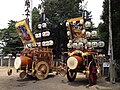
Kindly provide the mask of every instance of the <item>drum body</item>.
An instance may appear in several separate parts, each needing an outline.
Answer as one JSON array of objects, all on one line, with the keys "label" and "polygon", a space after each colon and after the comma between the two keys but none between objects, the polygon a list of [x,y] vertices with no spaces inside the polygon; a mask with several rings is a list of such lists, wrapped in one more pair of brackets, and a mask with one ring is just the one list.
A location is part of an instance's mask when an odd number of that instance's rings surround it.
[{"label": "drum body", "polygon": [[27,67],[28,70],[32,68],[32,59],[30,57],[24,56],[20,55],[22,56],[16,58],[14,62],[14,65],[15,69],[26,70]]}]

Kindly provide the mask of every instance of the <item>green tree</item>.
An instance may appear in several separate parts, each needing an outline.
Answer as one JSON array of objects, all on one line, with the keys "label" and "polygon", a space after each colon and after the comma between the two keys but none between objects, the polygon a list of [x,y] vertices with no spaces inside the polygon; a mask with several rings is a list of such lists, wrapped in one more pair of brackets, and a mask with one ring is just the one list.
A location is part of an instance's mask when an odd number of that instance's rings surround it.
[{"label": "green tree", "polygon": [[[59,54],[60,55],[61,50],[64,51],[68,48],[66,47],[67,43],[67,36],[66,34],[67,32],[65,24],[67,19],[68,19],[80,16],[79,3],[80,3],[84,0],[43,0],[45,1],[44,6],[45,4],[45,12],[47,24],[49,29],[51,33],[51,36],[54,42],[53,50],[56,55],[57,53],[57,58]],[[39,10],[36,8],[34,8],[33,11],[33,18],[32,16],[33,20],[32,18],[33,22],[33,31],[34,33],[39,32],[40,32],[37,28],[38,23],[40,23],[41,17],[40,19]]]},{"label": "green tree", "polygon": [[57,53],[57,58],[59,54],[60,56],[60,52],[62,51],[64,51],[68,48],[66,48],[67,43],[66,26],[65,27],[66,20],[71,18],[78,17],[80,16],[79,3],[80,3],[84,0],[46,0],[45,5],[45,13],[47,18],[50,25],[50,28],[54,42],[54,52]]},{"label": "green tree", "polygon": [[32,11],[32,27],[33,31],[31,32],[35,33],[38,32],[37,26],[39,22],[40,14],[39,16],[39,11],[35,6]]},{"label": "green tree", "polygon": [[0,41],[1,39],[3,43],[4,41],[5,45],[6,46],[2,47],[4,55],[5,54],[12,53],[15,57],[15,55],[19,50],[16,48],[21,46],[21,42],[16,32],[15,25],[16,21],[10,20],[8,24],[8,28],[4,29],[1,29],[0,34]]},{"label": "green tree", "polygon": [[[112,31],[113,43],[113,47],[114,59],[115,59],[117,64],[119,64],[120,62],[120,57],[119,53],[120,47],[120,27],[119,22],[120,24],[120,17],[119,19],[120,13],[120,4],[119,6],[120,0],[111,0],[111,6],[112,20]],[[108,23],[109,25],[109,2],[108,4],[109,0],[104,0],[103,5],[103,12],[101,18],[103,21],[103,23],[100,23],[99,26],[99,30],[101,34],[101,38],[106,42],[106,46],[105,48],[107,54],[108,48],[108,42],[109,38],[108,40],[109,36],[109,30],[108,25],[109,27]],[[116,70],[119,74],[120,71],[119,70],[120,68],[119,68]],[[120,77],[120,74],[119,75]],[[118,68],[119,66],[120,67],[119,65]]]},{"label": "green tree", "polygon": [[46,15],[49,20],[50,23],[55,27],[59,25],[59,23],[64,22],[68,19],[80,16],[79,9],[79,3],[83,0],[47,0],[45,3],[45,7]]}]

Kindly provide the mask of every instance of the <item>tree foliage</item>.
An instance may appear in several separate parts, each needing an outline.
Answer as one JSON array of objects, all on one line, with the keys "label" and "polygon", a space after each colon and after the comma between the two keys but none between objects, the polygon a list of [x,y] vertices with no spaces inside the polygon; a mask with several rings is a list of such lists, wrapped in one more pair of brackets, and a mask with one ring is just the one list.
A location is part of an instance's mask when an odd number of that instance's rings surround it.
[{"label": "tree foliage", "polygon": [[[51,33],[51,36],[54,42],[53,50],[54,54],[60,55],[61,50],[65,51],[66,49],[67,41],[66,28],[65,24],[67,19],[68,19],[80,16],[79,7],[79,3],[84,0],[43,0],[46,2],[44,3],[45,9],[45,13],[47,25]],[[34,8],[32,12],[33,12],[32,14],[33,18],[32,16],[33,33],[41,32],[39,30],[38,28],[37,30],[37,28],[38,23],[41,23],[40,19],[41,21],[41,18],[40,17],[38,8]]]},{"label": "tree foliage", "polygon": [[[45,10],[46,18],[48,25],[49,31],[50,29],[52,39],[54,40],[54,44],[53,49],[54,47],[54,52],[59,52],[63,49],[60,48],[66,48],[67,41],[66,28],[65,24],[66,20],[72,18],[80,16],[79,7],[79,3],[84,0],[45,0]],[[8,24],[8,28],[2,29],[0,31],[0,41],[1,39],[4,43],[5,41],[6,46],[5,47],[1,47],[3,48],[3,52],[6,54],[11,53],[16,53],[20,50],[16,49],[16,47],[20,47],[23,46],[20,39],[19,38],[16,32],[15,25],[16,21],[10,20]],[[37,26],[40,21],[40,17],[38,8],[34,7],[32,11],[32,31],[34,35],[35,33],[39,32],[39,29],[38,31]]]},{"label": "tree foliage", "polygon": [[49,20],[49,22],[53,24],[55,27],[58,26],[59,23],[64,22],[68,19],[80,16],[79,9],[79,3],[82,1],[80,0],[47,0],[45,3],[45,7],[46,15]]},{"label": "tree foliage", "polygon": [[[120,29],[119,31],[120,27],[120,24],[119,26],[120,21],[120,17],[119,19],[120,13],[120,4],[119,6],[120,1],[118,0],[111,0],[111,6],[112,20],[112,29],[113,43],[114,55],[114,59],[118,59],[116,60],[120,59],[119,53],[120,45],[119,46],[120,42],[120,37],[119,39],[120,35]],[[99,29],[101,34],[101,38],[106,42],[106,45],[108,43],[109,33],[109,5],[108,1],[110,0],[105,0],[103,4],[103,12],[101,18],[103,21],[104,22],[99,24]],[[106,47],[106,53],[108,49],[108,44]]]},{"label": "tree foliage", "polygon": [[5,54],[12,53],[14,55],[20,50],[16,50],[18,49],[16,48],[21,46],[21,42],[16,32],[15,25],[16,21],[10,20],[8,24],[8,28],[2,29],[0,31],[0,41],[1,39],[3,43],[4,41],[5,45],[4,47],[0,47],[4,50],[2,52]]},{"label": "tree foliage", "polygon": [[[111,6],[112,20],[112,31],[113,45],[114,60],[116,60],[116,63],[119,64],[120,62],[120,52],[119,54],[120,46],[120,24],[119,26],[120,20],[120,4],[119,6],[120,0],[111,0]],[[106,42],[106,44],[108,44],[109,36],[109,26],[108,28],[109,24],[109,0],[104,0],[103,5],[103,12],[101,18],[103,21],[104,22],[99,24],[99,29],[101,34],[101,38]],[[108,45],[105,46],[107,47],[105,47],[105,48],[107,54],[108,49]],[[119,69],[120,69],[119,67],[118,69]],[[118,71],[120,71],[118,70],[116,70]]]}]

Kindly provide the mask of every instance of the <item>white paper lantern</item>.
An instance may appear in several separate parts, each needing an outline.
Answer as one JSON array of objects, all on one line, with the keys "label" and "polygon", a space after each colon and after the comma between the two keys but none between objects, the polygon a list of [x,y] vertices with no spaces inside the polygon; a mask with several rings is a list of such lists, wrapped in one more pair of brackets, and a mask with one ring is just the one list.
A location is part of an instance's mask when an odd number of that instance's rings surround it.
[{"label": "white paper lantern", "polygon": [[68,43],[67,46],[68,48],[72,48],[72,44]]},{"label": "white paper lantern", "polygon": [[45,41],[45,46],[49,46],[49,42],[47,41]]},{"label": "white paper lantern", "polygon": [[77,45],[77,43],[73,43],[72,46],[73,48],[77,48],[78,43]]},{"label": "white paper lantern", "polygon": [[37,34],[39,35],[39,38],[41,38],[41,33]]},{"label": "white paper lantern", "polygon": [[81,49],[83,47],[83,43],[81,42],[79,42],[78,45]]},{"label": "white paper lantern", "polygon": [[87,47],[91,47],[92,45],[92,43],[91,42],[87,42]]},{"label": "white paper lantern", "polygon": [[49,44],[51,47],[54,43],[53,40],[49,40]]},{"label": "white paper lantern", "polygon": [[82,34],[85,34],[85,29],[83,29],[82,32]]},{"label": "white paper lantern", "polygon": [[73,25],[76,25],[76,21],[73,21]]},{"label": "white paper lantern", "polygon": [[70,36],[71,32],[69,31],[67,31],[67,36]]},{"label": "white paper lantern", "polygon": [[69,26],[69,22],[66,22],[66,26],[68,27]]},{"label": "white paper lantern", "polygon": [[98,43],[99,47],[104,47],[105,45],[106,44],[102,41],[101,41]]},{"label": "white paper lantern", "polygon": [[86,36],[88,39],[91,35],[92,34],[88,31],[86,31]]},{"label": "white paper lantern", "polygon": [[42,27],[45,28],[47,27],[47,24],[46,23],[42,23]]},{"label": "white paper lantern", "polygon": [[42,43],[42,46],[45,46],[46,44],[46,42],[44,40]]},{"label": "white paper lantern", "polygon": [[42,28],[42,24],[38,24],[38,29],[41,29]]},{"label": "white paper lantern", "polygon": [[39,42],[35,43],[39,46],[41,46],[41,42]]},{"label": "white paper lantern", "polygon": [[90,21],[86,21],[85,23],[85,27],[88,28],[92,27],[91,26],[91,22]]},{"label": "white paper lantern", "polygon": [[91,33],[92,37],[96,37],[97,35],[97,31],[92,31]]},{"label": "white paper lantern", "polygon": [[72,44],[72,40],[69,40],[69,43]]},{"label": "white paper lantern", "polygon": [[82,18],[80,21],[80,24],[84,24],[84,20]]},{"label": "white paper lantern", "polygon": [[96,42],[92,42],[92,47],[97,47],[98,45],[98,43]]},{"label": "white paper lantern", "polygon": [[45,32],[42,32],[42,36],[45,37]]},{"label": "white paper lantern", "polygon": [[48,31],[46,31],[42,33],[42,36],[45,37],[50,36],[50,32]]},{"label": "white paper lantern", "polygon": [[35,38],[38,38],[39,36],[39,34],[35,34]]}]

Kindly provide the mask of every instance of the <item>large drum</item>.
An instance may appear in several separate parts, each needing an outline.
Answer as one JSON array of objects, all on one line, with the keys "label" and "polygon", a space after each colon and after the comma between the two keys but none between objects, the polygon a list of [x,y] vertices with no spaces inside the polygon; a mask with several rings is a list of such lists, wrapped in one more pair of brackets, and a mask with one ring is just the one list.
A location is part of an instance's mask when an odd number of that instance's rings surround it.
[{"label": "large drum", "polygon": [[73,69],[71,70],[76,69],[79,67],[80,67],[80,66],[83,61],[82,57],[80,56],[72,56],[68,58],[67,63],[67,67],[69,67],[69,69]]},{"label": "large drum", "polygon": [[26,68],[31,69],[32,67],[32,59],[30,57],[24,56],[19,56],[21,57],[17,57],[14,62],[14,65],[15,69],[26,70]]}]

